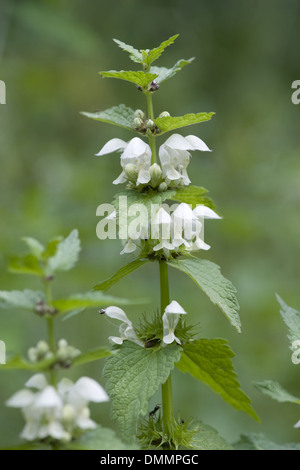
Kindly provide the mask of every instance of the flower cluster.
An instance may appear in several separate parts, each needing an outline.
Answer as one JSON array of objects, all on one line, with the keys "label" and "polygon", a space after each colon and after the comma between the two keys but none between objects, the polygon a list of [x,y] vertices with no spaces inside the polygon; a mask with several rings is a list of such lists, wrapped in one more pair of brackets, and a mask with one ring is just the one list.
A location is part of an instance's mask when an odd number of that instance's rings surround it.
[{"label": "flower cluster", "polygon": [[[132,323],[128,318],[125,312],[120,308],[115,306],[111,306],[102,311],[109,318],[121,321],[121,324],[119,328],[119,336],[110,336],[109,341],[114,345],[122,345],[125,340],[128,340],[137,344],[142,347],[144,347],[144,343],[139,339],[133,327]],[[165,309],[162,319],[163,332],[162,341],[162,347],[172,343],[175,341],[179,344],[181,344],[180,340],[175,336],[175,330],[180,318],[179,316],[187,313],[180,305],[178,302],[173,300]]]},{"label": "flower cluster", "polygon": [[26,383],[25,388],[16,393],[6,402],[7,406],[13,407],[21,409],[25,419],[26,424],[20,436],[28,441],[39,440],[50,438],[60,441],[70,441],[76,434],[82,430],[92,429],[97,426],[95,422],[90,419],[90,412],[88,406],[88,402],[103,402],[108,401],[108,396],[102,387],[93,379],[86,377],[82,377],[74,383],[68,379],[64,378],[58,383],[56,388],[48,384],[46,378],[43,374],[36,374],[29,379]]},{"label": "flower cluster", "polygon": [[140,188],[147,186],[161,190],[177,186],[185,186],[190,184],[190,180],[187,173],[187,167],[190,161],[191,155],[189,151],[199,150],[202,151],[211,151],[202,140],[195,136],[191,135],[184,137],[178,134],[173,134],[160,146],[159,151],[160,166],[156,163],[151,164],[152,153],[149,145],[139,138],[135,137],[128,142],[115,138],[108,141],[100,151],[95,155],[100,156],[118,151],[122,151],[120,159],[121,163],[122,171],[118,178],[113,181],[114,184],[129,182],[131,187]]}]

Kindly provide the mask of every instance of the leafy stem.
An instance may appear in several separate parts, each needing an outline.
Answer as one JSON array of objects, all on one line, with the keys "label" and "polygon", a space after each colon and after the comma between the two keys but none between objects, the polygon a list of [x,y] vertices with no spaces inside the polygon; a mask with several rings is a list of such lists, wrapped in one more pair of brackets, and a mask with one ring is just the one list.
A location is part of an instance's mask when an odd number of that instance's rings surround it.
[{"label": "leafy stem", "polygon": [[[48,316],[47,321],[48,342],[50,350],[54,355],[56,351],[55,329],[54,326],[54,317]],[[44,282],[45,282],[45,289],[46,301],[47,305],[51,305],[52,299],[52,297],[51,280],[46,279]],[[52,385],[56,387],[56,374],[54,370],[50,368],[50,380]]]},{"label": "leafy stem", "polygon": [[[171,437],[174,424],[173,407],[172,384],[171,377],[171,373],[168,378],[164,384],[162,384],[162,399],[163,417],[163,421],[164,431],[167,436]],[[161,314],[162,316],[166,307],[170,302],[169,293],[168,267],[167,263],[163,261],[159,261],[160,277],[160,283],[161,305]]]},{"label": "leafy stem", "polygon": [[[149,143],[151,150],[152,156],[151,160],[151,164],[153,164],[157,162],[157,158],[156,143],[155,137],[153,134],[149,134],[151,135],[148,135]],[[146,90],[145,95],[147,100],[148,112],[148,118],[153,121],[154,121],[154,110],[153,106],[152,93],[147,91]]]}]

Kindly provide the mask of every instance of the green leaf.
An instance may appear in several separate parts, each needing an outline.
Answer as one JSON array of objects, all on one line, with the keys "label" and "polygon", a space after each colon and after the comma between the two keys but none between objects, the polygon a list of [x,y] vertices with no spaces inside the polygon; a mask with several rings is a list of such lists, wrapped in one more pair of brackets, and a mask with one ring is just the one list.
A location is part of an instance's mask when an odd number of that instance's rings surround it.
[{"label": "green leaf", "polygon": [[185,203],[191,205],[194,209],[198,205],[204,205],[213,209],[215,209],[215,206],[212,200],[208,197],[204,195],[208,192],[205,188],[191,185],[190,185],[176,191],[174,195],[170,199],[181,203]]},{"label": "green leaf", "polygon": [[157,390],[167,379],[171,371],[174,367],[174,363],[178,361],[180,357],[180,347],[176,345],[169,346],[158,350],[153,350],[145,349],[134,343],[129,341],[125,341],[118,351],[116,355],[109,357],[104,368],[104,377],[108,378],[107,385],[107,390],[112,402],[112,417],[118,421],[119,427],[122,434],[128,440],[132,440],[136,433],[136,428],[139,417],[146,414],[149,400]]},{"label": "green leaf", "polygon": [[234,354],[225,340],[221,339],[201,339],[192,342],[185,345],[180,360],[175,366],[184,373],[188,373],[212,388],[213,391],[221,395],[223,399],[237,410],[241,410],[247,413],[255,419],[259,419],[250,404],[250,400],[241,389],[232,363],[232,358]]},{"label": "green leaf", "polygon": [[203,290],[213,303],[217,305],[221,309],[232,325],[236,328],[238,332],[241,332],[241,325],[238,312],[239,306],[236,296],[236,290],[232,283],[224,277],[222,276],[219,266],[207,260],[201,259],[182,259],[180,260],[174,260],[167,262],[170,266],[179,270],[185,273]]},{"label": "green leaf", "polygon": [[155,79],[158,84],[160,84],[167,80],[171,78],[184,67],[189,64],[195,59],[191,58],[187,60],[183,59],[177,61],[174,66],[170,68],[153,66],[150,67],[150,72],[156,74],[157,78]]},{"label": "green leaf", "polygon": [[23,291],[0,291],[0,308],[6,308],[4,309],[13,308],[21,308],[27,310],[35,310],[36,305],[40,302],[45,302],[45,297],[44,293],[40,291],[25,290]]},{"label": "green leaf", "polygon": [[109,356],[113,354],[112,353],[111,351],[105,348],[96,348],[98,349],[91,350],[84,353],[82,353],[75,357],[71,364],[75,366],[84,364],[98,360]]},{"label": "green leaf", "polygon": [[117,297],[105,294],[101,292],[95,292],[91,291],[83,294],[77,294],[64,299],[53,300],[52,304],[60,313],[64,313],[70,311],[79,309],[83,309],[91,307],[101,307],[113,305],[129,305],[138,301],[133,302],[132,300]]},{"label": "green leaf", "polygon": [[119,269],[116,273],[106,280],[94,286],[94,290],[99,290],[104,291],[110,288],[110,287],[116,283],[121,279],[137,269],[145,264],[150,260],[147,259],[138,259],[133,261]]},{"label": "green leaf", "polygon": [[166,117],[159,117],[153,120],[160,131],[160,135],[167,132],[180,128],[210,120],[215,113],[211,112],[209,113],[199,113],[195,114],[193,113],[182,116],[178,116],[174,117],[170,116]]},{"label": "green leaf", "polygon": [[133,47],[133,46],[127,44],[117,39],[113,39],[114,42],[122,49],[130,54],[129,56],[131,60],[135,62],[136,63],[142,63],[143,61],[143,57],[141,52]]},{"label": "green leaf", "polygon": [[133,122],[134,120],[134,112],[131,108],[124,105],[125,104],[120,104],[119,106],[115,106],[106,110],[93,113],[83,112],[81,114],[92,119],[122,127],[132,131],[134,130]]},{"label": "green leaf", "polygon": [[157,76],[156,74],[148,73],[150,72],[138,71],[122,71],[124,70],[118,71],[113,70],[109,71],[99,72],[100,75],[105,78],[115,78],[131,82],[143,88],[146,88],[148,84],[152,82]]},{"label": "green leaf", "polygon": [[37,259],[41,259],[43,253],[45,249],[45,247],[37,240],[31,237],[24,237],[21,239],[25,242],[29,249],[32,255],[36,257]]},{"label": "green leaf", "polygon": [[267,437],[260,433],[250,433],[248,434],[243,434],[238,442],[234,446],[234,450],[300,450],[300,444],[296,443],[289,443],[280,445],[270,441]]},{"label": "green leaf", "polygon": [[37,362],[30,362],[23,358],[19,356],[15,356],[7,361],[6,364],[0,365],[0,370],[22,370],[41,371],[47,371],[56,360],[55,358],[51,358],[42,360]]},{"label": "green leaf", "polygon": [[168,40],[164,41],[157,47],[151,50],[141,50],[143,57],[143,62],[146,66],[150,66],[150,64],[157,60],[168,46],[174,43],[174,42],[179,35],[180,34],[176,34],[168,39]]},{"label": "green leaf", "polygon": [[43,275],[43,272],[39,264],[37,257],[31,254],[22,257],[18,257],[14,256],[10,258],[9,263],[8,270],[13,273],[34,275],[39,277]]},{"label": "green leaf", "polygon": [[80,241],[78,235],[78,231],[75,229],[64,239],[57,244],[57,248],[55,254],[48,259],[47,270],[48,274],[57,271],[63,271],[70,270],[76,263],[78,259],[79,253],[81,249],[80,245]]},{"label": "green leaf", "polygon": [[[116,436],[114,431],[108,428],[105,428],[99,425],[96,428],[90,431],[86,432],[80,437],[69,443],[64,444],[64,448],[71,450],[136,450],[139,448],[134,444],[130,446],[126,445]],[[100,462],[101,465],[101,456],[99,456]]]},{"label": "green leaf", "polygon": [[279,402],[288,402],[293,403],[300,404],[300,398],[295,397],[285,390],[282,387],[279,383],[271,380],[265,380],[267,381],[258,382],[254,382],[254,386],[260,391],[265,394],[278,401]]},{"label": "green leaf", "polygon": [[288,337],[291,343],[290,349],[294,350],[295,349],[293,345],[294,341],[300,340],[300,312],[287,305],[279,295],[276,295],[278,301],[281,307],[280,312],[284,322],[288,328]]},{"label": "green leaf", "polygon": [[195,421],[191,427],[191,430],[197,431],[192,438],[191,448],[197,450],[233,450],[233,447],[222,437],[218,433],[214,428],[199,421]]},{"label": "green leaf", "polygon": [[49,241],[42,255],[44,260],[46,260],[55,255],[56,251],[57,251],[57,247],[60,242],[63,241],[63,237],[61,236],[57,236]]}]

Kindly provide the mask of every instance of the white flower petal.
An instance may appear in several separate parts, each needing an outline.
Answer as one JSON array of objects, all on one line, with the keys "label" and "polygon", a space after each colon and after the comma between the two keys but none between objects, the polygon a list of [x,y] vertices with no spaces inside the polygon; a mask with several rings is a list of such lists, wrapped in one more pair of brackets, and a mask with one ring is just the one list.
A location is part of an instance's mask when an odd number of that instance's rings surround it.
[{"label": "white flower petal", "polygon": [[165,309],[165,313],[178,314],[187,314],[187,313],[181,306],[177,301],[173,300]]},{"label": "white flower petal", "polygon": [[97,156],[99,156],[111,153],[125,148],[127,144],[126,142],[122,140],[117,138],[112,138],[114,139],[109,140],[96,155]]},{"label": "white flower petal", "polygon": [[145,169],[140,169],[138,176],[137,183],[141,184],[145,184],[149,182],[151,178],[149,170]]},{"label": "white flower petal", "polygon": [[179,134],[174,133],[176,134],[173,134],[167,139],[163,145],[171,148],[177,150],[193,150],[194,148],[191,144],[186,138]]},{"label": "white flower petal", "polygon": [[25,386],[29,388],[34,388],[39,390],[43,390],[48,384],[47,380],[44,374],[34,374],[25,384]]},{"label": "white flower petal", "polygon": [[193,245],[194,245],[193,250],[197,249],[201,249],[206,251],[210,249],[210,245],[206,244],[201,238],[197,237]]},{"label": "white flower petal", "polygon": [[300,420],[293,426],[296,428],[300,427]]},{"label": "white flower petal", "polygon": [[30,405],[34,402],[36,394],[32,392],[29,390],[24,389],[17,392],[10,398],[6,401],[6,405],[10,407],[22,408],[26,407]]},{"label": "white flower petal", "polygon": [[220,219],[223,217],[221,217],[217,214],[210,208],[206,206],[202,205],[198,205],[193,211],[194,215],[201,218],[214,219]]},{"label": "white flower petal", "polygon": [[131,322],[128,318],[126,314],[121,308],[114,306],[110,306],[105,309],[105,316],[106,314],[109,318],[116,319],[125,323],[131,326],[132,323]]},{"label": "white flower petal", "polygon": [[112,336],[111,336],[108,338],[111,344],[113,344],[122,345],[123,343],[123,338]]},{"label": "white flower petal", "polygon": [[109,400],[109,398],[102,386],[94,380],[88,377],[82,377],[74,384],[74,390],[83,398],[88,401],[97,402],[104,402]]},{"label": "white flower petal", "polygon": [[48,385],[39,395],[36,399],[34,403],[35,407],[40,408],[61,408],[63,404],[61,398],[56,390],[53,386]]},{"label": "white flower petal", "polygon": [[163,343],[167,344],[171,344],[175,340],[175,336],[174,332],[171,332],[169,333],[163,337]]},{"label": "white flower petal", "polygon": [[129,238],[125,245],[123,249],[120,253],[121,255],[124,254],[128,254],[133,252],[137,249],[137,245],[130,239]]},{"label": "white flower petal", "polygon": [[31,421],[27,423],[26,424],[20,435],[20,437],[26,440],[32,441],[36,439],[38,437],[39,423],[38,421]]},{"label": "white flower petal", "polygon": [[191,145],[190,149],[193,150],[207,151],[211,151],[208,147],[202,140],[197,137],[193,135],[190,135],[185,138],[185,140]]},{"label": "white flower petal", "polygon": [[125,178],[125,173],[123,170],[122,172],[118,177],[118,178],[113,181],[113,184],[121,184],[127,181],[126,176]]},{"label": "white flower petal", "polygon": [[64,398],[67,396],[74,384],[70,379],[64,378],[57,384],[57,389],[60,396]]},{"label": "white flower petal", "polygon": [[144,141],[137,137],[135,137],[129,141],[122,155],[125,159],[129,157],[139,157],[143,155],[144,154],[151,157],[151,151],[149,145],[144,142]]}]

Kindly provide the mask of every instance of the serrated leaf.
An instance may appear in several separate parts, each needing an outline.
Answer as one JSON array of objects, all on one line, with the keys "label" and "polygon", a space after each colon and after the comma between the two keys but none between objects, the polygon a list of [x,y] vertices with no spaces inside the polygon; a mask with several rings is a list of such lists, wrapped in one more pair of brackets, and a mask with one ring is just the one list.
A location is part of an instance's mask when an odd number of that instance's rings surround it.
[{"label": "serrated leaf", "polygon": [[80,310],[91,307],[101,307],[113,305],[129,305],[133,303],[137,303],[138,301],[134,301],[105,294],[101,292],[95,292],[91,291],[86,293],[73,295],[68,298],[64,299],[58,299],[53,301],[52,304],[56,309],[58,309],[60,314],[74,310],[80,309]]},{"label": "serrated leaf", "polygon": [[125,341],[118,351],[116,355],[109,357],[104,368],[104,377],[108,379],[107,384],[107,391],[112,402],[112,417],[118,421],[119,427],[122,434],[126,440],[130,440],[134,438],[139,417],[146,414],[149,400],[157,390],[167,379],[171,371],[174,367],[174,363],[178,361],[180,357],[180,347],[177,345],[168,346],[159,350],[153,350],[145,349],[130,341]]},{"label": "serrated leaf", "polygon": [[39,302],[45,302],[45,296],[43,292],[39,291],[26,290],[22,291],[17,291],[0,291],[0,308],[19,308],[27,310],[34,310],[36,306]]},{"label": "serrated leaf", "polygon": [[300,450],[300,444],[296,443],[277,444],[269,440],[267,437],[260,433],[251,433],[247,434],[243,434],[238,442],[234,446],[234,450]]},{"label": "serrated leaf", "polygon": [[176,34],[168,39],[168,40],[164,41],[157,47],[151,50],[141,50],[143,57],[143,62],[146,66],[150,66],[150,64],[157,60],[168,46],[174,43],[174,42],[179,35],[180,34]]},{"label": "serrated leaf", "polygon": [[134,47],[123,42],[117,39],[113,39],[113,40],[120,48],[129,53],[129,56],[131,60],[137,63],[142,63],[143,61],[142,53],[138,50],[134,48]]},{"label": "serrated leaf", "polygon": [[81,114],[92,119],[122,127],[132,131],[134,130],[133,122],[134,120],[134,112],[131,108],[124,105],[125,104],[120,104],[119,106],[115,106],[106,110],[93,113],[83,112]]},{"label": "serrated leaf", "polygon": [[55,252],[56,254],[58,244],[63,240],[63,237],[61,236],[57,236],[49,241],[43,253],[43,259],[47,260],[49,258],[55,255]]},{"label": "serrated leaf", "polygon": [[40,259],[45,249],[43,245],[37,240],[31,237],[24,237],[21,239],[25,242],[29,249],[32,255],[33,255],[38,259]]},{"label": "serrated leaf", "polygon": [[170,199],[181,203],[185,203],[191,205],[194,209],[198,205],[204,205],[212,209],[216,209],[212,199],[204,195],[208,192],[205,188],[191,185],[190,185],[176,191],[174,195]]},{"label": "serrated leaf", "polygon": [[189,276],[206,294],[214,304],[215,304],[221,309],[232,325],[236,328],[238,332],[241,332],[241,324],[238,312],[239,306],[236,296],[236,290],[232,283],[223,276],[220,271],[220,267],[210,261],[202,259],[181,259],[167,262],[170,266],[183,272]]},{"label": "serrated leaf", "polygon": [[254,385],[258,390],[276,400],[279,402],[288,402],[298,404],[300,404],[300,398],[295,397],[285,390],[282,387],[279,383],[271,380],[265,380],[267,381],[258,382],[254,382]]},{"label": "serrated leaf", "polygon": [[104,348],[99,348],[82,353],[75,357],[76,358],[72,361],[72,365],[76,366],[84,364],[98,360],[109,356],[112,355],[112,352],[106,348],[102,347]]},{"label": "serrated leaf", "polygon": [[189,64],[195,59],[191,58],[187,60],[183,59],[179,60],[175,63],[173,67],[170,68],[153,66],[150,67],[150,72],[156,74],[157,78],[155,79],[158,84],[160,84],[167,80],[171,78],[184,67]]},{"label": "serrated leaf", "polygon": [[171,116],[163,117],[159,117],[153,120],[160,131],[160,135],[167,132],[180,128],[199,123],[208,121],[216,113],[211,112],[209,113],[199,113],[195,114],[193,113],[187,114],[183,116],[178,116],[173,117]]},{"label": "serrated leaf", "polygon": [[120,268],[116,273],[106,280],[94,286],[94,290],[99,290],[104,291],[108,289],[116,283],[121,279],[137,269],[145,264],[150,260],[147,259],[137,259]]},{"label": "serrated leaf", "polygon": [[47,371],[56,360],[55,358],[51,358],[42,360],[37,362],[30,362],[23,358],[19,356],[15,356],[7,361],[6,364],[0,365],[0,370],[20,370],[41,371]]},{"label": "serrated leaf", "polygon": [[27,274],[37,276],[42,276],[43,272],[39,264],[37,257],[31,254],[30,254],[23,257],[19,257],[15,256],[10,257],[9,262],[8,270],[13,273],[23,274]]},{"label": "serrated leaf", "polygon": [[[130,446],[126,445],[118,438],[113,430],[98,425],[96,429],[86,432],[80,437],[71,442],[64,445],[64,448],[71,450],[136,450],[139,448],[134,444]],[[101,463],[101,456],[99,456],[100,465]]]},{"label": "serrated leaf", "polygon": [[293,351],[295,349],[293,346],[294,341],[300,340],[300,312],[291,307],[287,305],[279,295],[276,295],[278,301],[281,307],[280,312],[284,322],[288,328],[288,337],[291,343],[290,347]]},{"label": "serrated leaf", "polygon": [[63,271],[70,270],[76,263],[78,259],[79,253],[81,249],[80,242],[78,235],[78,232],[75,228],[67,237],[57,244],[57,248],[55,254],[48,258],[47,269],[47,274],[52,273],[56,271]]},{"label": "serrated leaf", "polygon": [[109,71],[99,72],[100,75],[105,78],[114,78],[123,80],[128,81],[137,85],[145,89],[149,83],[156,79],[157,75],[149,72],[139,71],[122,71],[124,70],[118,71],[113,70]]},{"label": "serrated leaf", "polygon": [[233,450],[233,447],[222,437],[218,433],[214,428],[199,421],[195,421],[190,429],[197,431],[193,436],[191,444],[192,444],[191,448],[197,450]]},{"label": "serrated leaf", "polygon": [[230,348],[226,340],[220,339],[200,339],[187,344],[184,346],[180,361],[175,366],[184,373],[188,373],[194,377],[207,385],[215,392],[221,395],[224,400],[236,409],[243,411],[259,421],[259,419],[250,404],[250,400],[241,389],[232,363],[232,358],[234,354]]}]

